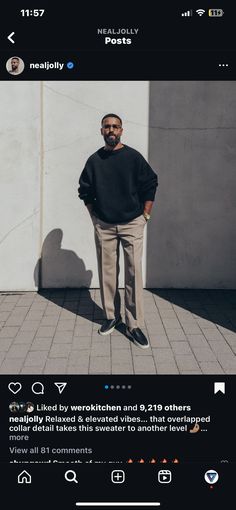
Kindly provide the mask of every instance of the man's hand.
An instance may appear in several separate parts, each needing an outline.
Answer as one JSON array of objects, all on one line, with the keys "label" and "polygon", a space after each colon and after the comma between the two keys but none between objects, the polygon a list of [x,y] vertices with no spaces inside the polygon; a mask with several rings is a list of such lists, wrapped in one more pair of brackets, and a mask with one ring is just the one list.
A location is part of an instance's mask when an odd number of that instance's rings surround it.
[{"label": "man's hand", "polygon": [[149,215],[151,214],[151,210],[153,205],[153,201],[146,201],[144,204],[144,210],[143,212],[148,214]]}]

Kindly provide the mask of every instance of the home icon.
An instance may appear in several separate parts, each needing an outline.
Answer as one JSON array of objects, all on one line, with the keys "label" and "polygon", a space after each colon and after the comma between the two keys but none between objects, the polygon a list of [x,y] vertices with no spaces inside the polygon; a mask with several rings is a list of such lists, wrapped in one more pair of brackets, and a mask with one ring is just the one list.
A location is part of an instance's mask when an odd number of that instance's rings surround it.
[{"label": "home icon", "polygon": [[18,476],[18,484],[31,484],[31,475],[25,470],[21,472]]}]

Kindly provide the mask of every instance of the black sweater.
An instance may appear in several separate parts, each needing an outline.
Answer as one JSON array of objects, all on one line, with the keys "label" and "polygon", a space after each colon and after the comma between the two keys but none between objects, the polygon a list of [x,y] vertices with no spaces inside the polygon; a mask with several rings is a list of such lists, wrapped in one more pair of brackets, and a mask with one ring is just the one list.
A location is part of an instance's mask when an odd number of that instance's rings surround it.
[{"label": "black sweater", "polygon": [[86,204],[92,204],[95,215],[102,220],[109,223],[113,223],[128,222],[142,214],[145,201],[154,201],[157,184],[157,175],[139,152],[124,144],[122,148],[112,151],[101,148],[89,157],[79,179],[79,196]]}]

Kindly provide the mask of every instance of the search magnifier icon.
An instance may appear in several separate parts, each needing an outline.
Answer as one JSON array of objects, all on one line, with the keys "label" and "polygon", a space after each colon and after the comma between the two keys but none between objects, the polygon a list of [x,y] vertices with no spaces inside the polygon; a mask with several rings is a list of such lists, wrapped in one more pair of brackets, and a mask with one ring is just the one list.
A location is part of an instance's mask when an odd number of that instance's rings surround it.
[{"label": "search magnifier icon", "polygon": [[75,471],[71,470],[69,470],[65,472],[65,477],[66,481],[71,482],[79,483],[78,482],[78,480],[77,480]]}]

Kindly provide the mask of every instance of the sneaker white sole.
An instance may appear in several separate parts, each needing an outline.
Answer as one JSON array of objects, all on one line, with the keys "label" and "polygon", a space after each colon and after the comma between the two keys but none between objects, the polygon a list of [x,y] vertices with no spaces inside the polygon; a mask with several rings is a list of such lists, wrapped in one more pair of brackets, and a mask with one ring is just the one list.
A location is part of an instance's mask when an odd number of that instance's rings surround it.
[{"label": "sneaker white sole", "polygon": [[110,334],[114,331],[115,327],[116,326],[113,327],[109,330],[105,332],[101,332],[101,330],[98,330],[98,333],[103,336],[109,335]]},{"label": "sneaker white sole", "polygon": [[121,324],[122,320],[121,318],[112,328],[105,332],[101,332],[101,330],[98,330],[98,333],[103,336],[105,336],[111,334],[118,325]]},{"label": "sneaker white sole", "polygon": [[147,345],[141,345],[140,343],[133,339],[133,343],[138,347],[144,349],[151,347],[150,346],[149,342]]},{"label": "sneaker white sole", "polygon": [[149,342],[147,345],[143,345],[139,343],[139,342],[135,340],[129,331],[127,330],[126,332],[127,336],[131,339],[136,346],[140,348],[145,349],[150,347],[150,346]]}]

